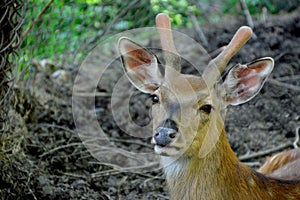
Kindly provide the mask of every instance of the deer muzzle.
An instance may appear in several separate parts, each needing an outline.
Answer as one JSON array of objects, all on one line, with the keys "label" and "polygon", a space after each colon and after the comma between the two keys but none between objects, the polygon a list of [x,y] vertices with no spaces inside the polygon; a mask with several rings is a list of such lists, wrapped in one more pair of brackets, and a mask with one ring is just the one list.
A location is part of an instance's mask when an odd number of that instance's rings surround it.
[{"label": "deer muzzle", "polygon": [[159,146],[164,147],[170,144],[171,142],[175,140],[178,134],[178,128],[176,122],[171,119],[167,119],[156,129],[153,137],[155,144]]}]

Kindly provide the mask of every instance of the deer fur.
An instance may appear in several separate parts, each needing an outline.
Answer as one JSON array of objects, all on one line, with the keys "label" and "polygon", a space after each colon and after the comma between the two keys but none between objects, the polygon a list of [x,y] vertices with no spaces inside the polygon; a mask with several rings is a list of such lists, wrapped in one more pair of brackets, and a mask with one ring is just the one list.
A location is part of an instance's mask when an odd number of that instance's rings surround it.
[{"label": "deer fur", "polygon": [[[159,14],[156,20],[161,39],[163,51],[173,52],[172,57],[165,53],[166,67],[166,72],[164,76],[160,73],[156,56],[146,49],[127,38],[120,38],[118,45],[125,73],[133,85],[142,92],[152,94],[153,98],[152,114],[153,118],[153,136],[152,141],[156,153],[161,155],[161,163],[164,169],[171,198],[175,200],[190,199],[205,200],[238,199],[254,200],[283,199],[300,199],[300,180],[284,180],[273,177],[267,175],[281,167],[273,168],[265,175],[249,168],[240,162],[232,150],[226,136],[222,115],[222,111],[229,105],[237,105],[247,102],[259,92],[272,70],[274,63],[273,59],[268,57],[259,59],[247,64],[239,64],[230,69],[225,77],[223,82],[219,80],[220,74],[226,67],[229,61],[251,36],[252,30],[248,27],[240,28],[223,52],[209,63],[207,68],[202,76],[189,75],[180,73],[179,56],[173,43],[169,18],[164,14]],[[295,160],[299,157],[292,157]]]}]

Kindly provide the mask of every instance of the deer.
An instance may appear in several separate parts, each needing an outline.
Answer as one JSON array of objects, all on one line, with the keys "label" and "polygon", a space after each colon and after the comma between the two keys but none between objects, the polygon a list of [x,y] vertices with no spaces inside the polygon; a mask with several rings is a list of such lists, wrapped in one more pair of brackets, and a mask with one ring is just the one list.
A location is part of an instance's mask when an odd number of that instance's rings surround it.
[{"label": "deer", "polygon": [[[299,158],[300,152],[298,148],[270,158],[260,170],[256,171],[241,163],[231,148],[226,135],[223,117],[223,112],[228,105],[236,106],[247,102],[259,93],[274,67],[274,60],[270,57],[261,58],[245,64],[238,64],[225,71],[230,60],[251,37],[252,29],[246,26],[240,27],[231,40],[221,53],[210,61],[201,75],[185,74],[181,73],[181,59],[175,47],[171,30],[171,24],[168,15],[161,13],[156,16],[156,24],[162,47],[165,66],[164,73],[159,69],[160,62],[154,53],[126,37],[121,37],[118,42],[118,49],[124,72],[129,80],[139,91],[151,95],[152,101],[153,134],[151,142],[154,146],[154,152],[160,156],[160,162],[164,171],[171,199],[177,200],[188,199],[206,200],[233,199],[239,200],[300,199],[300,179],[283,179],[284,174],[299,174],[295,177],[300,178],[299,171],[294,171],[300,167]],[[288,170],[283,169],[292,162]],[[283,176],[276,175],[276,171]],[[297,167],[293,168],[296,162]]]}]

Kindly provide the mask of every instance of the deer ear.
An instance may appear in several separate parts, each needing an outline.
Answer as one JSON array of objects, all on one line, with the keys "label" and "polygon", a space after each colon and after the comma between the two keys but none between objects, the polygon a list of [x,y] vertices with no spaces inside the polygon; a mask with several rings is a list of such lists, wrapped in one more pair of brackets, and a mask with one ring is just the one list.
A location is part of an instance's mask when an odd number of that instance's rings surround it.
[{"label": "deer ear", "polygon": [[227,103],[233,105],[238,105],[246,102],[253,98],[261,89],[264,83],[269,75],[273,70],[274,62],[272,58],[267,57],[263,58],[254,61],[245,65],[239,64],[235,66],[229,71],[223,84],[226,92],[226,96],[224,98]]},{"label": "deer ear", "polygon": [[127,38],[123,37],[119,39],[118,46],[119,53],[120,53],[124,70],[130,81],[136,88],[145,93],[153,93],[162,83],[163,79],[158,66],[158,61],[155,55],[141,46]]}]

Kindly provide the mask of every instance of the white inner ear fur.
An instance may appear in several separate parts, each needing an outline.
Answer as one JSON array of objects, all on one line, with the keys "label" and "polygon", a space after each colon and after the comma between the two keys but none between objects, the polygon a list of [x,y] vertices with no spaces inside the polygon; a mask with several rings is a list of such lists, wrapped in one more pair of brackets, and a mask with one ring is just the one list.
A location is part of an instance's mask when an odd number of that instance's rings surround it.
[{"label": "white inner ear fur", "polygon": [[[142,84],[143,85],[152,85],[157,87],[162,84],[162,76],[159,70],[157,60],[154,58],[153,58],[150,65],[142,65],[134,70],[133,70],[126,66],[126,72],[131,79],[133,79],[138,80],[139,83],[138,85]],[[143,80],[139,80],[137,78],[132,78],[135,77],[136,77],[137,74],[139,74],[145,78]],[[131,81],[134,81],[136,85],[137,83],[133,80]]]},{"label": "white inner ear fur", "polygon": [[[146,49],[127,38],[123,37],[119,39],[119,52],[123,58],[123,67],[126,74],[132,84],[143,93],[153,93],[154,91],[153,89],[157,88],[162,84],[163,80],[163,78],[159,70],[157,58],[150,52]],[[144,55],[151,59],[150,63],[148,62],[143,63],[139,66],[132,68],[128,65],[127,61],[131,59],[135,60],[137,59],[138,61],[138,57],[135,57],[135,54],[131,54],[128,52],[133,51],[134,51],[137,50],[143,51]]]},{"label": "white inner ear fur", "polygon": [[[246,102],[252,99],[259,92],[267,78],[272,71],[274,63],[273,59],[266,57],[268,58],[263,58],[253,62],[248,65],[250,66],[239,64],[231,69],[226,78],[224,82],[224,87],[227,93],[226,95],[231,99],[236,99],[233,101],[228,103],[232,105],[238,105]],[[238,86],[238,83],[240,83],[242,79],[247,79],[253,77],[251,76],[255,76],[259,79],[257,84],[250,87],[248,87],[244,84],[239,84]],[[239,78],[238,79],[237,72],[244,68],[248,68],[253,71],[243,77]],[[261,65],[263,64],[264,65],[263,70],[262,70],[257,73],[255,70],[255,65]],[[247,94],[241,95],[240,96],[239,91],[241,91],[246,88],[248,88],[248,90]]]},{"label": "white inner ear fur", "polygon": [[136,48],[132,49],[133,50],[137,49],[141,49],[141,48],[128,38],[124,37],[121,37],[118,42],[118,47],[120,48],[118,48],[121,55],[123,55],[127,54],[128,51],[127,51],[125,47],[127,45],[129,45]]}]

